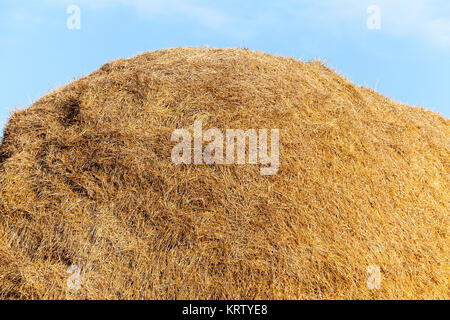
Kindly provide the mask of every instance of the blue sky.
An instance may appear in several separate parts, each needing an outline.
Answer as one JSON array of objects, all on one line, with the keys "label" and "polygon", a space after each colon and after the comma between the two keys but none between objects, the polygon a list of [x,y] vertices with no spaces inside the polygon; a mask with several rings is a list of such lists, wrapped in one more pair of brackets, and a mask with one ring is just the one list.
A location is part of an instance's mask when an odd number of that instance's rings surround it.
[{"label": "blue sky", "polygon": [[[398,101],[427,108],[450,117],[450,0],[324,0],[298,1],[230,0],[217,1],[147,0],[70,0],[1,0],[0,8],[0,130],[7,120],[10,110],[24,108],[47,92],[83,75],[87,75],[109,60],[132,56],[146,51],[179,46],[246,47],[275,54],[305,59],[322,58],[330,66],[357,84],[377,89],[381,93]],[[71,4],[80,7],[80,29],[67,29],[67,20],[71,15],[66,10]],[[380,29],[369,29],[366,22],[373,14],[366,9],[375,4],[380,10]]]}]

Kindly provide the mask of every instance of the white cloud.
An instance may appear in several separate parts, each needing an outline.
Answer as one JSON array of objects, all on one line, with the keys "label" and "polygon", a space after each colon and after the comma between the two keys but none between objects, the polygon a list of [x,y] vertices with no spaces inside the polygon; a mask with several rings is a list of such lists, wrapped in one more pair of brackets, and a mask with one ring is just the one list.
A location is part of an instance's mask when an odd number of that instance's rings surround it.
[{"label": "white cloud", "polygon": [[378,5],[381,10],[381,17],[382,23],[381,32],[387,33],[397,37],[415,37],[434,46],[450,48],[450,1],[446,0],[364,0],[356,3],[352,0],[327,0],[326,5],[322,4],[321,8],[325,10],[327,15],[331,17],[331,21],[350,19],[354,21],[364,21],[367,17],[365,9],[371,5]]},{"label": "white cloud", "polygon": [[227,24],[231,24],[233,20],[232,17],[219,10],[204,4],[200,1],[166,0],[61,0],[47,0],[47,2],[60,4],[65,3],[66,5],[73,4],[81,6],[88,6],[97,9],[103,9],[112,6],[123,6],[134,7],[139,14],[144,16],[151,17],[152,15],[165,12],[182,14],[195,20],[211,28],[217,29]]},{"label": "white cloud", "polygon": [[[229,1],[229,8],[221,10],[217,9],[217,3],[199,0],[45,0],[49,3],[58,4],[75,4],[100,9],[112,6],[123,6],[134,7],[139,14],[148,17],[161,13],[171,13],[180,14],[192,18],[210,28],[222,31],[226,29],[230,32],[242,35],[244,31],[251,33],[258,26],[263,26],[268,23],[283,24],[287,19],[295,19],[295,17],[308,17],[308,22],[320,28],[329,28],[331,32],[344,23],[359,26],[365,26],[368,16],[366,10],[370,5],[378,5],[381,10],[381,19],[382,23],[380,32],[386,33],[399,38],[410,37],[437,47],[450,48],[450,1],[446,0],[326,0],[319,1],[299,0],[285,0],[270,4],[255,1],[241,5],[248,11],[255,9],[253,12],[239,12],[240,1]],[[264,4],[269,12],[262,11]],[[267,19],[268,14],[270,18],[270,23]]]},{"label": "white cloud", "polygon": [[6,12],[0,17],[3,23],[8,24],[6,25],[11,26],[19,24],[26,25],[31,23],[32,24],[38,24],[42,23],[42,20],[40,16],[35,15],[28,10],[24,8],[19,7],[9,12]]},{"label": "white cloud", "polygon": [[448,47],[450,48],[450,19],[436,19],[431,21],[428,25],[426,31],[425,29],[425,34],[428,35],[429,39],[436,45]]}]

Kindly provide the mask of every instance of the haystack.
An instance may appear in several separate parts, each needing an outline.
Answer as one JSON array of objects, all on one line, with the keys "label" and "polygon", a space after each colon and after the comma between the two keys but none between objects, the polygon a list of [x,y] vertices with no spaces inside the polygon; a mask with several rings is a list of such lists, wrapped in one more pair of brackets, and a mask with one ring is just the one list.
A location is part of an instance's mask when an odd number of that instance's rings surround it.
[{"label": "haystack", "polygon": [[[7,299],[333,299],[449,298],[448,242],[450,195],[450,124],[448,119],[421,108],[398,104],[369,89],[356,86],[318,61],[306,62],[240,49],[205,49],[183,48],[145,53],[134,58],[112,61],[90,75],[46,95],[27,109],[14,113],[7,124],[0,150],[0,298]],[[175,164],[171,159],[173,131],[180,128],[192,130],[195,121],[202,121],[204,129],[279,129],[280,167],[275,175],[260,175],[260,164]],[[79,270],[79,286],[69,286],[74,270]]]}]

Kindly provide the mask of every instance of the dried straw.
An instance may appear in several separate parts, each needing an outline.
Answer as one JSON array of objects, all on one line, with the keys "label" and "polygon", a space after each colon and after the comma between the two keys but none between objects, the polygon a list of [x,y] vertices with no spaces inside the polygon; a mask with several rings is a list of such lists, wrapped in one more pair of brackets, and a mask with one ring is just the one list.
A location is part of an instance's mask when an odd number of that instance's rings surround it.
[{"label": "dried straw", "polygon": [[[336,299],[449,298],[448,217],[450,199],[449,120],[430,111],[396,103],[368,89],[355,86],[319,61],[306,62],[240,49],[204,49],[185,48],[156,51],[107,63],[97,71],[47,95],[25,110],[13,114],[6,128],[0,151],[0,297],[4,299],[238,299]],[[280,171],[274,176],[261,176],[258,165],[176,165],[171,162],[171,134],[175,128],[192,128],[194,120],[202,120],[205,128],[236,129],[280,128]],[[67,268],[76,264],[81,270],[81,288],[77,292],[67,287]],[[380,266],[382,278],[379,291],[367,288],[367,267]]]}]

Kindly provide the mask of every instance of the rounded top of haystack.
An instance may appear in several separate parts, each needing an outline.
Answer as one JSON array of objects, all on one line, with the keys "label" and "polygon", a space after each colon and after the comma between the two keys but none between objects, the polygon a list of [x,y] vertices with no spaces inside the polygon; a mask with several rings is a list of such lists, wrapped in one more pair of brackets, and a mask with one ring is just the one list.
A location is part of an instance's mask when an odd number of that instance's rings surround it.
[{"label": "rounded top of haystack", "polygon": [[[318,298],[442,298],[447,296],[445,254],[445,215],[449,210],[449,120],[429,111],[396,103],[369,89],[355,86],[319,61],[305,62],[244,49],[178,48],[145,53],[132,58],[109,62],[93,73],[48,94],[27,109],[13,114],[8,124],[0,150],[0,236],[0,273],[11,275],[0,279],[0,297],[59,298],[66,296],[65,273],[70,265],[80,266],[84,278],[80,290],[72,294],[77,298],[255,299]],[[256,132],[256,159],[246,154],[243,163],[227,163],[225,154],[229,146],[227,136],[229,129]],[[223,148],[224,162],[205,163],[206,147],[213,139],[205,133],[212,128],[216,129],[215,155]],[[264,129],[268,131],[266,155],[278,149],[278,169],[272,174],[263,176],[261,169],[271,164],[263,157]],[[380,289],[375,292],[366,286],[368,266],[380,266],[383,278]],[[189,152],[191,162],[174,163],[173,152],[182,137],[187,137],[181,150]],[[34,280],[38,269],[47,286]],[[252,143],[250,138],[243,148],[250,153]],[[279,143],[273,146],[274,134],[278,131]],[[199,149],[201,162],[194,159],[194,152]]]}]

